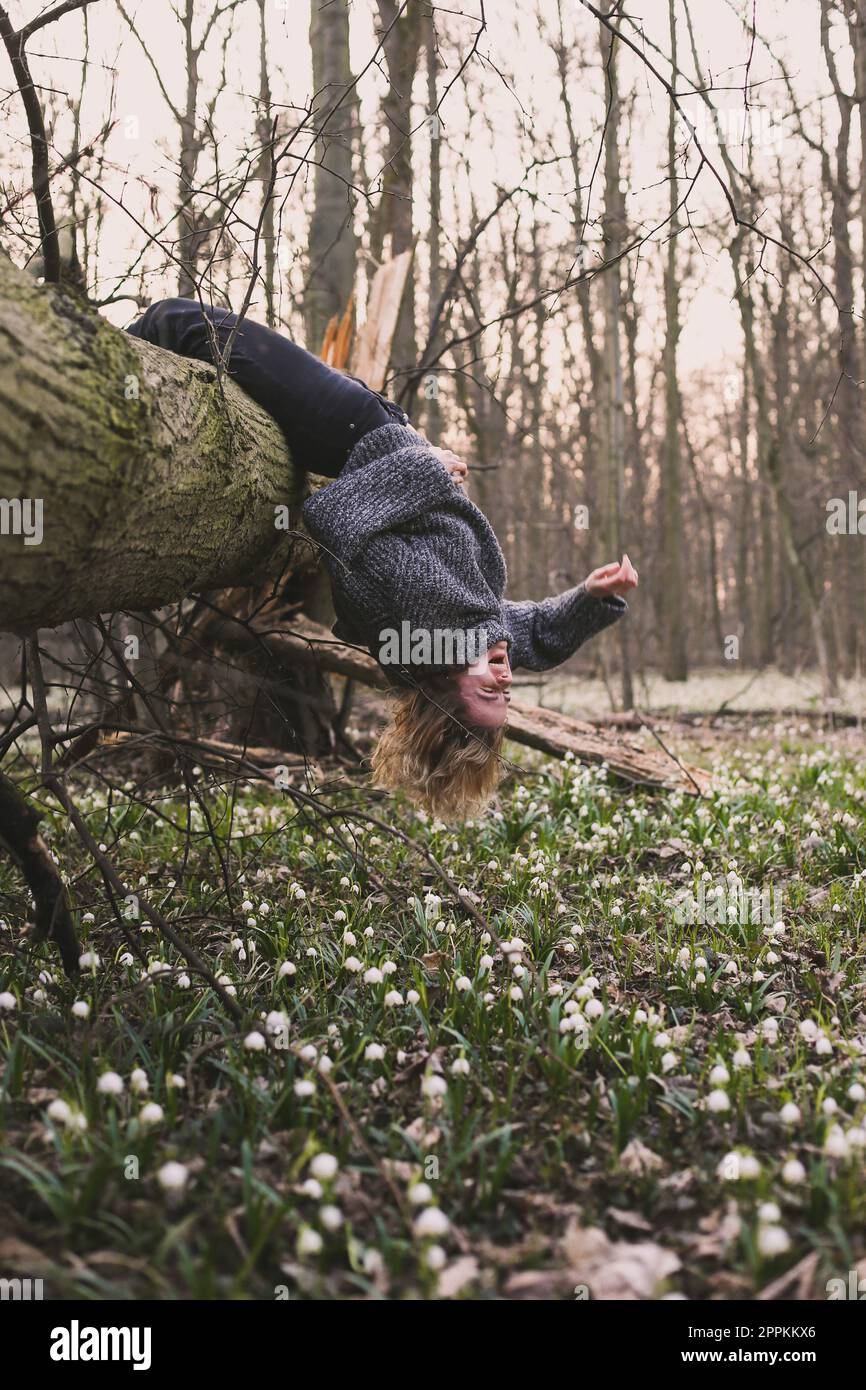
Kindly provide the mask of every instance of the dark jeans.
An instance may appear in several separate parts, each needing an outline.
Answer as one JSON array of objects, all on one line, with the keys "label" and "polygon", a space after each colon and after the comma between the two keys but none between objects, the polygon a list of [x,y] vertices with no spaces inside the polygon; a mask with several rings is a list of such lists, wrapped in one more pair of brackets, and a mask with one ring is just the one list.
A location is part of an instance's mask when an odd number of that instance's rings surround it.
[{"label": "dark jeans", "polygon": [[[408,418],[400,408],[353,377],[334,369],[280,333],[244,318],[235,338],[227,368],[229,376],[275,419],[286,437],[294,462],[304,469],[336,478],[359,438],[382,425],[408,422]],[[156,302],[126,332],[183,356],[209,363],[214,361],[212,342],[205,316],[209,319],[221,350],[238,318],[234,314],[182,297]]]}]

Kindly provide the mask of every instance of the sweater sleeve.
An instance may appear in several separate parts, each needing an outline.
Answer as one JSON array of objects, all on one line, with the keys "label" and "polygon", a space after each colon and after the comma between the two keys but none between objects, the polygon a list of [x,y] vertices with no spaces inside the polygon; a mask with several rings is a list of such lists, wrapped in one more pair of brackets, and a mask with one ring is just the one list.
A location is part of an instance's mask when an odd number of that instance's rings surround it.
[{"label": "sweater sleeve", "polygon": [[375,535],[406,525],[423,516],[428,510],[454,500],[455,485],[447,469],[434,455],[430,445],[407,426],[395,424],[380,427],[362,438],[354,449],[338,478],[308,498],[303,507],[304,520],[313,538],[343,561],[350,562]]},{"label": "sweater sleeve", "polygon": [[512,641],[510,656],[511,665],[537,671],[544,671],[563,663],[585,642],[615,622],[629,610],[626,602],[619,597],[601,598],[588,594],[583,583],[559,595],[540,602],[503,602],[505,619]]}]

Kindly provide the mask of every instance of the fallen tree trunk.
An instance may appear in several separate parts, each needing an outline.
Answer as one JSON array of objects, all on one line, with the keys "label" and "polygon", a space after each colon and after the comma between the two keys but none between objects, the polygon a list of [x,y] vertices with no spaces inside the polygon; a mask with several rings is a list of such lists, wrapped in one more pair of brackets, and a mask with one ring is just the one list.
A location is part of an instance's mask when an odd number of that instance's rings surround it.
[{"label": "fallen tree trunk", "polygon": [[[303,562],[311,553],[309,542],[276,526],[277,508],[298,506],[300,478],[295,475],[283,435],[267,413],[228,380],[220,387],[215,370],[129,337],[68,291],[38,285],[0,254],[0,630],[22,633],[113,610],[156,608],[198,590],[221,587]],[[35,503],[41,503],[41,537],[37,530]]]}]

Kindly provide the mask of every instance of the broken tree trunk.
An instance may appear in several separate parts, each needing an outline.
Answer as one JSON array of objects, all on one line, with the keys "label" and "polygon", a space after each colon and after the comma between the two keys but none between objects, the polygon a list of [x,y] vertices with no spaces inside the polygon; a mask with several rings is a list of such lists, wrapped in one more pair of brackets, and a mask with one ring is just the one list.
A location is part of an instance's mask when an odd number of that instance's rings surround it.
[{"label": "broken tree trunk", "polygon": [[[697,795],[709,789],[712,781],[706,771],[682,762],[662,747],[649,749],[612,734],[602,732],[593,725],[547,709],[512,700],[509,708],[508,737],[513,741],[555,756],[571,753],[579,762],[607,765],[617,776],[639,785]],[[338,641],[325,629],[315,624],[299,619],[292,622],[292,631],[260,631],[257,638],[271,650],[289,655],[297,662],[316,662],[321,669],[380,688],[388,687],[383,672],[371,656],[355,647]],[[234,639],[229,625],[221,626],[219,641],[225,647],[250,640],[247,632],[238,632]]]},{"label": "broken tree trunk", "polygon": [[[129,337],[68,291],[37,285],[0,252],[0,493],[3,533],[0,549],[0,629],[21,633],[108,611],[155,608],[201,590],[248,580],[261,571],[277,572],[309,555],[309,542],[275,524],[300,502],[299,485],[283,435],[265,411],[229,381],[219,384],[215,370]],[[41,539],[33,544],[22,531],[20,507],[28,498],[31,540],[37,539],[33,503],[41,503]]]}]

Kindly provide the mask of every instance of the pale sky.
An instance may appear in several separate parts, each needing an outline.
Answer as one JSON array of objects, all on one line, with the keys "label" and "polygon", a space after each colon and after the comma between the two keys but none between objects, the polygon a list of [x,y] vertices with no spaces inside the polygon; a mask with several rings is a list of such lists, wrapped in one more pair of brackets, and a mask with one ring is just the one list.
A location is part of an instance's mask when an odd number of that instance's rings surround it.
[{"label": "pale sky", "polygon": [[[458,79],[441,106],[445,132],[445,215],[463,236],[469,224],[470,197],[482,215],[495,199],[497,190],[519,180],[530,143],[537,154],[564,153],[565,141],[555,68],[544,34],[557,25],[557,0],[487,0],[487,28],[469,72],[468,87]],[[83,111],[83,143],[101,127],[115,82],[115,124],[102,183],[114,200],[123,201],[148,229],[156,229],[153,208],[167,218],[172,210],[177,135],[159,85],[179,104],[183,94],[183,39],[169,0],[127,0],[154,63],[146,58],[111,0],[97,0],[88,11],[90,64]],[[707,169],[690,201],[695,231],[689,238],[694,265],[684,289],[683,372],[701,371],[738,358],[738,329],[727,261],[711,223],[724,215],[724,199]],[[630,220],[647,230],[660,220],[668,198],[664,172],[668,96],[632,54],[622,56],[621,86],[637,93],[633,118],[624,136]],[[737,159],[749,39],[734,11],[742,12],[745,0],[693,0],[690,7],[702,63],[718,89],[714,94]],[[813,133],[819,128],[816,97],[830,90],[819,51],[819,0],[757,0],[758,27],[786,62]],[[258,84],[258,5],[246,0],[234,12],[235,31],[228,52],[227,85],[214,113],[222,168],[228,171],[250,143],[252,99]],[[809,177],[801,143],[787,134],[778,114],[788,105],[777,68],[758,42],[749,66],[756,167],[768,175],[769,194],[762,216],[773,229],[778,198],[776,163]],[[267,0],[268,47],[274,100],[288,109],[305,107],[310,97],[309,0]],[[593,65],[574,80],[570,99],[592,159],[602,107],[596,20],[575,0],[560,0],[567,31]],[[77,91],[84,49],[82,17],[73,13],[30,43],[36,79],[55,90]],[[107,212],[101,245],[99,294],[107,293],[144,245],[144,233],[116,205]],[[548,222],[554,245],[569,245],[567,181],[559,164],[532,177],[526,187],[539,196],[537,215]],[[477,30],[478,0],[467,0],[440,15],[447,83]],[[285,213],[283,257],[289,309],[292,285],[299,285],[308,199],[299,180]],[[649,56],[666,76],[670,70],[651,45],[669,51],[668,0],[643,0],[629,9],[642,19]],[[353,0],[352,59],[356,73],[367,67],[373,53],[375,0]],[[662,238],[643,248],[639,283],[651,318],[665,246]],[[371,128],[385,79],[374,67],[359,81],[363,120]],[[220,28],[216,30],[201,64],[205,90],[210,96],[220,65]],[[700,98],[684,102],[696,119],[708,155],[719,162]],[[22,136],[18,102],[5,102],[4,119],[13,140]],[[694,67],[680,5],[680,64],[690,74]],[[10,5],[13,21],[30,19],[42,6],[27,0]],[[147,285],[154,298],[174,291],[174,282],[153,277]],[[106,311],[116,323],[128,322],[133,306],[116,305]],[[596,214],[602,206],[602,171],[597,173],[590,203]],[[3,173],[26,158],[26,149],[13,143]],[[415,220],[422,234],[427,219],[423,193],[419,193]],[[367,149],[368,179],[379,167],[372,137]],[[426,166],[426,131],[418,136],[418,169]],[[56,145],[65,148],[69,123],[60,118]],[[423,119],[424,74],[416,87],[419,121]],[[213,5],[201,2],[197,13],[205,17]],[[824,107],[833,129],[833,103]]]}]

